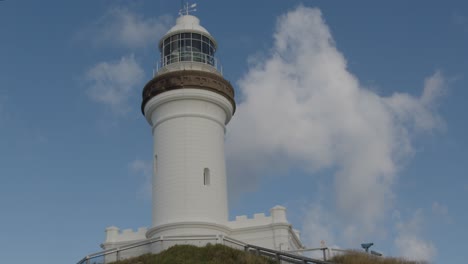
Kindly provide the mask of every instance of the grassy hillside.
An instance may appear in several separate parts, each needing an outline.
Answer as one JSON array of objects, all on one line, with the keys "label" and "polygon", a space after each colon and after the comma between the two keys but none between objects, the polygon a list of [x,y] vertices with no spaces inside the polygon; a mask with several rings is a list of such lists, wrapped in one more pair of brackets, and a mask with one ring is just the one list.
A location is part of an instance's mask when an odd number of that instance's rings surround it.
[{"label": "grassy hillside", "polygon": [[113,264],[192,264],[197,264],[201,263],[212,264],[271,264],[276,264],[276,262],[261,256],[256,256],[239,250],[233,249],[219,244],[217,245],[208,245],[204,247],[199,247],[188,245],[176,245],[156,255],[149,254],[126,260],[115,262]]},{"label": "grassy hillside", "polygon": [[[158,254],[148,254],[125,260],[112,263],[114,264],[200,264],[198,263],[210,264],[276,264],[276,261],[261,256],[257,256],[240,250],[233,249],[229,247],[217,244],[218,245],[208,245],[204,247],[200,247],[189,245],[176,245]],[[386,257],[377,257],[359,252],[352,252],[332,258],[329,262],[337,264],[425,264],[425,262],[408,261],[403,259]]]},{"label": "grassy hillside", "polygon": [[378,257],[367,254],[360,252],[352,252],[332,258],[330,261],[337,264],[425,264],[425,262],[415,261],[410,261],[399,258],[383,257]]}]

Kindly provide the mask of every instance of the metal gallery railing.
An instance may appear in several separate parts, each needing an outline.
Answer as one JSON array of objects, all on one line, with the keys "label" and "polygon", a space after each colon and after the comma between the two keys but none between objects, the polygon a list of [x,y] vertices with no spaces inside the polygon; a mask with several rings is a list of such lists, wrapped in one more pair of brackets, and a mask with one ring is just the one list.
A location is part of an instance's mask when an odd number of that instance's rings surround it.
[{"label": "metal gallery railing", "polygon": [[91,254],[80,260],[77,264],[106,264],[125,259],[138,256],[152,252],[160,252],[174,245],[183,245],[183,244],[203,246],[209,243],[216,244],[221,244],[229,247],[276,260],[279,263],[297,263],[306,264],[310,263],[317,264],[331,264],[331,262],[324,261],[282,251],[278,251],[245,243],[232,238],[220,235],[207,235],[205,236],[165,236],[125,245],[125,246],[115,248]]},{"label": "metal gallery railing", "polygon": [[192,64],[194,65],[198,65],[201,67],[210,67],[214,70],[222,74],[222,66],[217,58],[213,56],[201,52],[189,51],[182,51],[184,52],[179,52],[168,55],[164,57],[157,63],[156,70],[153,75],[163,69],[168,68],[177,67],[179,63],[184,63],[188,65]]}]

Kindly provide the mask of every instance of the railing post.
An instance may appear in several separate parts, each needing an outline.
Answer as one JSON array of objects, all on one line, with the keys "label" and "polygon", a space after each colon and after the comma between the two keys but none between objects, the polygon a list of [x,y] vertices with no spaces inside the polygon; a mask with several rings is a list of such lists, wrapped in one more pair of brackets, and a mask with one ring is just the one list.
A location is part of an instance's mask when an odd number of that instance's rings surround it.
[{"label": "railing post", "polygon": [[217,242],[215,243],[219,244],[223,244],[224,246],[224,236],[222,235],[217,235]]},{"label": "railing post", "polygon": [[120,249],[117,249],[116,254],[116,261],[119,261],[120,259]]},{"label": "railing post", "polygon": [[277,263],[280,264],[281,262],[280,254],[277,253],[275,254]]},{"label": "railing post", "polygon": [[91,263],[89,261],[89,256],[87,256],[86,259],[86,264],[87,264]]}]

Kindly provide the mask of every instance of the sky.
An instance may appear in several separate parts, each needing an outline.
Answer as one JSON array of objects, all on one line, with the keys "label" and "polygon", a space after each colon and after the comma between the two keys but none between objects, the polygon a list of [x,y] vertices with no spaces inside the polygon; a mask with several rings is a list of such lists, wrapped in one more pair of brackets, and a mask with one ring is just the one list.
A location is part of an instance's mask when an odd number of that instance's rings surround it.
[{"label": "sky", "polygon": [[[223,66],[223,75],[235,86],[237,111],[227,127],[226,147],[230,217],[265,212],[276,205],[286,205],[289,220],[300,232],[305,247],[317,247],[323,239],[329,247],[358,249],[361,242],[375,242],[373,249],[388,255],[427,260],[433,263],[463,263],[468,234],[468,177],[467,173],[468,139],[467,107],[464,100],[468,99],[468,3],[464,1],[327,1],[323,0],[225,1],[200,0],[195,14],[218,42],[217,56]],[[88,254],[99,251],[108,226],[137,229],[151,224],[151,172],[152,140],[151,131],[140,110],[142,88],[151,78],[159,57],[157,42],[175,22],[180,6],[179,1],[121,0],[44,1],[22,0],[3,0],[0,6],[0,258],[7,263],[75,263]]]}]

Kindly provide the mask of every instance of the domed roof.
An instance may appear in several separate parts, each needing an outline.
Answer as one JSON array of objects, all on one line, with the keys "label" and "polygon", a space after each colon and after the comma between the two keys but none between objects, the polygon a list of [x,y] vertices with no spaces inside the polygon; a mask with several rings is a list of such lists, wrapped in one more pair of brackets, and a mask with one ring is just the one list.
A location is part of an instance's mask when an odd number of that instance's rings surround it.
[{"label": "domed roof", "polygon": [[172,35],[178,33],[186,33],[190,32],[195,33],[200,33],[206,36],[212,40],[214,42],[215,46],[217,46],[217,42],[216,41],[211,35],[204,27],[200,25],[200,20],[196,17],[192,15],[184,15],[177,18],[176,23],[161,39],[159,43],[160,48],[161,47],[163,40]]},{"label": "domed roof", "polygon": [[166,34],[167,35],[178,32],[182,31],[187,32],[187,31],[192,32],[196,32],[203,33],[209,35],[210,35],[208,31],[203,27],[200,25],[200,21],[197,17],[190,15],[185,15],[178,17],[176,21],[176,25],[171,28]]}]

